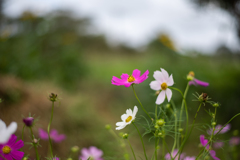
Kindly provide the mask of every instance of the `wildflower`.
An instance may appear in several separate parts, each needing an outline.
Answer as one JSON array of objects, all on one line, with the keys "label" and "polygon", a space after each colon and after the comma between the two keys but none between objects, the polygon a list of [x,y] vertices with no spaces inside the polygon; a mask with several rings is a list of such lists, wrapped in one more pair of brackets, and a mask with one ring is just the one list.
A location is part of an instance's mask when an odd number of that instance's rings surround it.
[{"label": "wildflower", "polygon": [[[54,142],[59,143],[65,139],[66,138],[64,134],[58,134],[57,130],[53,129],[50,131],[50,137]],[[44,131],[44,130],[40,128],[39,131],[39,137],[44,140],[48,140],[49,139],[48,134],[48,133]]]},{"label": "wildflower", "polygon": [[26,126],[31,127],[32,127],[34,120],[34,118],[32,117],[26,117],[28,118],[24,118],[23,121]]},{"label": "wildflower", "polygon": [[240,143],[240,137],[235,136],[231,138],[229,142],[230,145],[232,146],[239,145]]},{"label": "wildflower", "polygon": [[194,86],[199,85],[205,87],[209,86],[209,83],[205,82],[199,80],[194,77],[195,75],[193,71],[190,71],[188,75],[187,74],[187,78],[189,81],[189,85],[196,85]]},{"label": "wildflower", "polygon": [[[175,156],[177,157],[173,160],[178,160],[179,159],[179,155],[177,155],[177,156],[175,155],[179,152],[178,151],[176,148],[172,153],[173,154],[171,154],[174,159]],[[168,153],[165,155],[165,159],[167,160],[171,160],[171,157],[169,153]],[[184,156],[184,154],[181,154],[180,156],[180,160],[183,160]]]},{"label": "wildflower", "polygon": [[129,87],[133,84],[137,84],[141,83],[148,78],[149,71],[147,70],[144,74],[140,76],[141,72],[140,70],[137,69],[133,70],[133,71],[132,75],[129,75],[124,73],[121,75],[121,79],[117,78],[118,77],[113,76],[112,80],[112,84],[114,85],[121,86],[119,85],[124,85],[125,87]]},{"label": "wildflower", "polygon": [[16,122],[12,122],[7,128],[5,123],[5,121],[4,123],[1,119],[0,121],[0,144],[2,144],[8,142],[8,141],[13,133],[16,131],[17,127],[17,123]]},{"label": "wildflower", "polygon": [[127,139],[129,135],[126,133],[124,133],[122,137],[123,139]]},{"label": "wildflower", "polygon": [[57,99],[57,94],[51,93],[49,96],[49,100],[53,102],[55,102]]},{"label": "wildflower", "polygon": [[24,142],[21,140],[20,140],[16,142],[17,138],[17,135],[16,137],[13,133],[13,135],[11,135],[10,139],[5,143],[0,144],[0,153],[5,159],[10,160],[14,159],[17,160],[21,160],[23,158],[24,154],[24,152],[18,151],[18,150],[24,146]]},{"label": "wildflower", "polygon": [[208,140],[204,138],[206,137],[204,135],[200,135],[200,141],[203,146],[208,150],[209,150],[209,152],[211,156],[214,160],[221,160],[217,157],[216,156],[216,152],[214,150],[210,150],[209,143],[208,145]]},{"label": "wildflower", "polygon": [[213,143],[213,147],[217,149],[220,148],[222,148],[224,146],[224,142],[221,141],[217,141]]},{"label": "wildflower", "polygon": [[[225,133],[230,130],[231,126],[232,125],[228,124],[218,133],[221,134]],[[221,125],[217,125],[215,128],[214,135],[224,126]],[[212,134],[213,128],[212,128],[208,130],[207,132],[210,136]]]},{"label": "wildflower", "polygon": [[90,149],[84,148],[81,150],[81,157],[80,155],[79,159],[84,160],[103,160],[103,158],[101,158],[103,154],[102,150],[99,149],[93,146],[92,146],[90,147],[88,148]]},{"label": "wildflower", "polygon": [[56,157],[55,157],[51,160],[60,160],[60,158]]},{"label": "wildflower", "polygon": [[193,157],[188,156],[183,159],[185,160],[195,160],[195,159],[194,155]]},{"label": "wildflower", "polygon": [[126,114],[124,114],[121,116],[122,122],[117,122],[116,125],[117,126],[119,127],[116,127],[116,131],[117,130],[123,129],[126,125],[131,124],[131,123],[135,118],[136,114],[138,110],[137,106],[134,106],[133,112],[131,109],[127,109],[126,112]]},{"label": "wildflower", "polygon": [[161,68],[161,71],[155,71],[153,75],[153,76],[156,80],[151,82],[150,84],[150,88],[157,91],[160,90],[161,90],[161,91],[158,96],[156,100],[156,104],[158,104],[158,105],[164,102],[166,96],[167,96],[168,102],[169,102],[172,96],[172,92],[168,87],[168,86],[172,86],[174,83],[172,76],[173,75],[169,76],[169,74],[165,70]]}]

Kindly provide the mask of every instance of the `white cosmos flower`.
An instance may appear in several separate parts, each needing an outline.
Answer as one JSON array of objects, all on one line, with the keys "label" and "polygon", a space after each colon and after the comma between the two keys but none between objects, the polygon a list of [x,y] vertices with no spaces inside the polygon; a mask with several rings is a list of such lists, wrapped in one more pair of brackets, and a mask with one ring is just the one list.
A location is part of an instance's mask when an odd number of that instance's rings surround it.
[{"label": "white cosmos flower", "polygon": [[117,130],[123,129],[126,125],[130,124],[135,118],[136,114],[138,110],[137,106],[134,106],[133,112],[131,109],[127,109],[126,112],[126,114],[124,114],[121,116],[122,122],[117,122],[116,125],[117,126],[116,129]]},{"label": "white cosmos flower", "polygon": [[164,102],[166,95],[169,103],[169,100],[170,102],[172,96],[172,92],[168,87],[168,86],[172,86],[174,83],[172,75],[169,76],[169,75],[166,70],[165,70],[161,68],[160,67],[161,71],[155,71],[153,75],[153,76],[156,80],[151,82],[150,84],[150,88],[157,91],[161,90],[156,100],[156,104],[158,104],[158,105]]},{"label": "white cosmos flower", "polygon": [[0,122],[0,144],[4,144],[4,143],[8,142],[8,141],[12,134],[16,131],[17,127],[17,123],[16,122],[12,122],[7,128],[5,123],[5,121],[4,123],[1,119]]}]

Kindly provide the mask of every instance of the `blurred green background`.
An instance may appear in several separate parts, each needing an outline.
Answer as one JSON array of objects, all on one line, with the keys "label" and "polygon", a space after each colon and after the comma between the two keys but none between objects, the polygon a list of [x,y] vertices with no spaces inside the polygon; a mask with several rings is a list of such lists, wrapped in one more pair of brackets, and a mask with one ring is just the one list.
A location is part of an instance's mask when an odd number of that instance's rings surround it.
[{"label": "blurred green background", "polygon": [[[8,124],[12,121],[18,121],[18,131],[16,135],[20,138],[22,127],[22,115],[26,117],[29,112],[40,118],[34,132],[37,136],[38,127],[46,129],[50,117],[51,103],[48,99],[48,95],[52,92],[58,94],[59,100],[56,105],[52,127],[67,135],[67,139],[59,144],[54,144],[54,153],[60,157],[67,158],[71,147],[77,145],[81,148],[93,145],[103,150],[105,159],[122,159],[122,149],[114,138],[105,128],[105,124],[110,124],[114,130],[116,122],[120,121],[120,117],[126,110],[136,105],[140,107],[131,89],[120,86],[114,86],[110,83],[113,75],[119,77],[123,73],[131,74],[134,69],[138,69],[144,72],[149,69],[149,78],[141,84],[134,86],[139,97],[147,111],[153,112],[155,108],[155,92],[149,88],[149,83],[154,80],[152,76],[154,71],[163,68],[172,74],[175,82],[174,87],[184,90],[187,84],[186,77],[189,71],[194,71],[196,78],[210,83],[209,87],[191,86],[187,98],[191,123],[199,103],[191,101],[194,99],[193,93],[207,93],[215,101],[221,104],[217,114],[217,124],[224,124],[234,115],[240,112],[240,54],[232,52],[225,47],[219,47],[215,54],[209,55],[204,55],[195,51],[189,51],[183,55],[178,53],[173,42],[169,36],[163,33],[156,39],[149,43],[145,50],[140,51],[123,45],[111,48],[106,42],[104,35],[89,35],[85,33],[90,26],[90,19],[72,17],[71,12],[59,11],[49,14],[44,17],[39,17],[32,13],[27,11],[17,18],[11,18],[1,15],[0,42],[0,98],[4,99],[0,106],[0,117]],[[199,113],[197,120],[200,130],[194,131],[188,142],[184,152],[192,156],[198,154],[199,134],[207,134],[201,124],[211,124],[211,118],[204,110],[214,110],[210,105],[206,105]],[[142,149],[134,127],[129,126],[121,131],[130,133],[130,138],[133,142],[133,146],[138,154],[143,157]],[[239,117],[231,122],[232,128],[222,139],[227,140],[231,137],[233,129],[239,129]],[[149,155],[153,153],[154,140],[148,141],[149,135],[144,138]],[[181,95],[173,90],[173,99],[179,109],[181,104]],[[47,156],[47,142],[41,141],[41,153],[43,157]],[[216,153],[223,159],[229,159],[229,155],[223,155],[220,148]],[[145,122],[141,115],[145,115],[139,108],[138,122]],[[25,140],[29,141],[28,131],[25,131]],[[172,138],[168,137],[169,144],[173,143]],[[24,150],[28,152],[29,146],[25,145]],[[31,152],[32,158],[35,152]],[[139,126],[143,133],[144,129]]]}]

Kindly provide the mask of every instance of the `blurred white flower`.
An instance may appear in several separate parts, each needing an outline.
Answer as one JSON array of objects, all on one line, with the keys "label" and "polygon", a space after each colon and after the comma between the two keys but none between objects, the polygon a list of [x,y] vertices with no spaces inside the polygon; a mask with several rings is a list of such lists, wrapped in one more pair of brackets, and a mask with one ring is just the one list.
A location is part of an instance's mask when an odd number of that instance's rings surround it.
[{"label": "blurred white flower", "polygon": [[16,131],[17,127],[17,123],[16,122],[12,122],[7,128],[5,123],[5,121],[4,123],[1,119],[0,122],[0,144],[4,144],[4,143],[8,142],[8,141],[13,133]]},{"label": "blurred white flower", "polygon": [[161,68],[161,71],[155,71],[153,75],[153,76],[156,80],[151,82],[150,84],[150,88],[157,91],[161,90],[156,100],[156,104],[158,104],[158,105],[164,102],[166,95],[169,103],[169,100],[170,102],[172,96],[172,92],[168,87],[168,86],[172,86],[174,83],[172,75],[169,76],[168,72],[165,70]]},{"label": "blurred white flower", "polygon": [[117,126],[116,129],[117,130],[123,129],[126,125],[131,124],[131,123],[135,118],[136,114],[138,110],[137,106],[134,106],[133,112],[131,109],[127,109],[126,112],[126,114],[124,114],[121,116],[122,122],[117,122],[116,125]]}]

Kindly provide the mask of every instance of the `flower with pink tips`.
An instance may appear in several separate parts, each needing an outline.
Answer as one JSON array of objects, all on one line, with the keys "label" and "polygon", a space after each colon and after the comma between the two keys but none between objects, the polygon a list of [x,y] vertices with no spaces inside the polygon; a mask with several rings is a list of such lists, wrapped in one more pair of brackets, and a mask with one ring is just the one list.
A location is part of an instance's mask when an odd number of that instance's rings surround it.
[{"label": "flower with pink tips", "polygon": [[216,156],[216,152],[214,150],[210,150],[209,143],[208,145],[208,140],[204,138],[206,137],[204,135],[200,135],[200,141],[203,146],[208,150],[209,150],[209,152],[211,156],[214,160],[221,160],[217,157]]},{"label": "flower with pink tips", "polygon": [[153,76],[156,80],[151,82],[150,84],[150,88],[156,91],[159,91],[160,89],[160,92],[156,100],[156,104],[160,105],[161,104],[162,104],[167,96],[168,102],[170,102],[172,96],[172,92],[168,87],[173,85],[174,83],[172,75],[169,76],[168,72],[165,70],[161,68],[161,71],[158,71],[158,70],[154,72]]},{"label": "flower with pink tips", "polygon": [[[58,134],[58,131],[56,129],[52,129],[50,132],[50,137],[55,143],[59,143],[65,139],[67,137],[63,134]],[[39,131],[39,137],[44,140],[48,140],[49,139],[48,134],[47,132],[40,128]]]},{"label": "flower with pink tips", "polygon": [[209,83],[207,82],[201,81],[195,78],[195,75],[193,71],[190,71],[187,77],[188,80],[190,80],[189,83],[189,85],[195,85],[195,86],[199,85],[205,87],[209,86]]},{"label": "flower with pink tips", "polygon": [[[5,159],[9,160],[13,160],[13,159],[17,160],[21,160],[23,158],[24,154],[25,153],[21,151],[17,151],[24,146],[24,142],[21,140],[17,141],[17,135],[16,137],[13,133],[8,141],[8,142],[1,144],[0,145],[0,153]],[[1,156],[0,159],[0,160],[4,160]]]},{"label": "flower with pink tips", "polygon": [[89,149],[85,148],[84,147],[81,151],[81,157],[80,155],[79,160],[86,160],[90,159],[91,160],[91,159],[98,160],[103,160],[103,158],[101,158],[103,154],[102,150],[99,149],[94,146],[90,146],[92,147],[89,147]]},{"label": "flower with pink tips", "polygon": [[127,75],[129,74],[124,73],[121,75],[121,79],[114,76],[113,77],[111,81],[113,85],[118,85],[116,86],[124,85],[125,87],[129,87],[133,84],[137,84],[141,83],[148,78],[149,71],[148,70],[143,74],[141,76],[141,71],[137,69],[133,70],[133,71],[132,75]]}]

